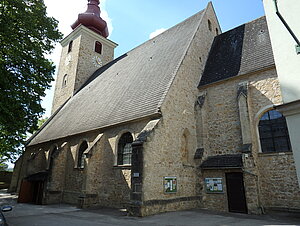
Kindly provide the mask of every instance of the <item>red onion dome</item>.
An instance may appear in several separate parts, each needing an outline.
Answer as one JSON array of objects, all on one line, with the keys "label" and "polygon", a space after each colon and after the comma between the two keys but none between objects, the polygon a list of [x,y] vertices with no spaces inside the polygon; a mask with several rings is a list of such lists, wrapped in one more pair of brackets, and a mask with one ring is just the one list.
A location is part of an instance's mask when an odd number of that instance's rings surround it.
[{"label": "red onion dome", "polygon": [[71,24],[71,26],[73,30],[77,27],[82,24],[83,25],[90,29],[106,38],[107,38],[109,34],[107,26],[107,24],[100,16],[100,6],[99,8],[100,1],[98,0],[88,0],[87,11],[78,15],[78,18],[72,26]]}]

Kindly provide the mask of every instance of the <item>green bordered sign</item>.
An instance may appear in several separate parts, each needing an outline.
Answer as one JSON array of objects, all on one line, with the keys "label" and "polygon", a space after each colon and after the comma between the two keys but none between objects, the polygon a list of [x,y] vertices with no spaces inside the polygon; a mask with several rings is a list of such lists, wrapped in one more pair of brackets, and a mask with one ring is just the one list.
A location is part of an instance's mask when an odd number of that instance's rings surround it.
[{"label": "green bordered sign", "polygon": [[223,193],[223,181],[222,183],[223,179],[221,178],[205,178],[205,189],[207,193]]},{"label": "green bordered sign", "polygon": [[167,193],[176,193],[177,191],[177,178],[175,177],[164,177],[164,192]]}]

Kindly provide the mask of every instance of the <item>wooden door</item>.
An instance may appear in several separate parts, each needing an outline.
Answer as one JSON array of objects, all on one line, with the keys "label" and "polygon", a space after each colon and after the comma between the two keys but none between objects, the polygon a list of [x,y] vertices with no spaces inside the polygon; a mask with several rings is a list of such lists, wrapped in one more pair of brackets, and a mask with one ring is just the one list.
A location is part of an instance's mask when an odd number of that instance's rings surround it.
[{"label": "wooden door", "polygon": [[236,172],[234,173],[226,173],[226,178],[227,194],[229,211],[232,212],[243,213],[247,213],[247,207],[245,193],[243,178],[243,173]]},{"label": "wooden door", "polygon": [[22,180],[19,193],[18,199],[18,203],[28,203],[32,202],[33,196],[32,187],[32,183],[28,181],[24,180]]}]

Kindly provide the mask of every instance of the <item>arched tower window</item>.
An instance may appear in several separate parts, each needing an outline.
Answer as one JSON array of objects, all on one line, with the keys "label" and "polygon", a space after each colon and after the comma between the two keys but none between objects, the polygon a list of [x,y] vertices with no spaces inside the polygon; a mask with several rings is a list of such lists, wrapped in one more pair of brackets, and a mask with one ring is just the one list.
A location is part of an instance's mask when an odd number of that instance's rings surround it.
[{"label": "arched tower window", "polygon": [[69,43],[68,49],[68,53],[70,53],[72,51],[73,41],[72,39]]},{"label": "arched tower window", "polygon": [[289,140],[288,130],[285,117],[279,112],[275,110],[271,110],[267,112],[260,118],[259,125],[259,133],[262,152],[284,152],[291,151],[290,138]]},{"label": "arched tower window", "polygon": [[68,76],[66,73],[63,78],[62,85],[62,87],[66,87],[67,85],[67,80]]},{"label": "arched tower window", "polygon": [[85,164],[84,152],[88,147],[88,145],[86,141],[83,141],[80,146],[78,152],[78,154],[77,167],[83,169]]},{"label": "arched tower window", "polygon": [[216,35],[219,35],[219,31],[217,27],[216,30]]},{"label": "arched tower window", "polygon": [[128,133],[124,133],[119,140],[118,145],[118,157],[117,161],[118,165],[127,165],[131,164],[132,146],[133,138],[131,134],[132,133],[126,132]]},{"label": "arched tower window", "polygon": [[210,20],[208,20],[208,27],[211,32],[212,30],[212,25]]},{"label": "arched tower window", "polygon": [[95,52],[99,53],[100,55],[102,52],[102,44],[98,41],[96,41],[95,44]]}]

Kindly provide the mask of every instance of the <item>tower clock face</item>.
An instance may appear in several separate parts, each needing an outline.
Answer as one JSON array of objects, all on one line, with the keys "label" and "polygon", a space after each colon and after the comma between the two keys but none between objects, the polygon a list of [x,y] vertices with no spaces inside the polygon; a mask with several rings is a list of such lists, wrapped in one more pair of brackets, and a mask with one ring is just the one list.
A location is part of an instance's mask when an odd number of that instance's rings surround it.
[{"label": "tower clock face", "polygon": [[93,60],[93,65],[94,63],[95,67],[101,67],[103,64],[101,58],[98,56],[94,56],[92,60]]}]

